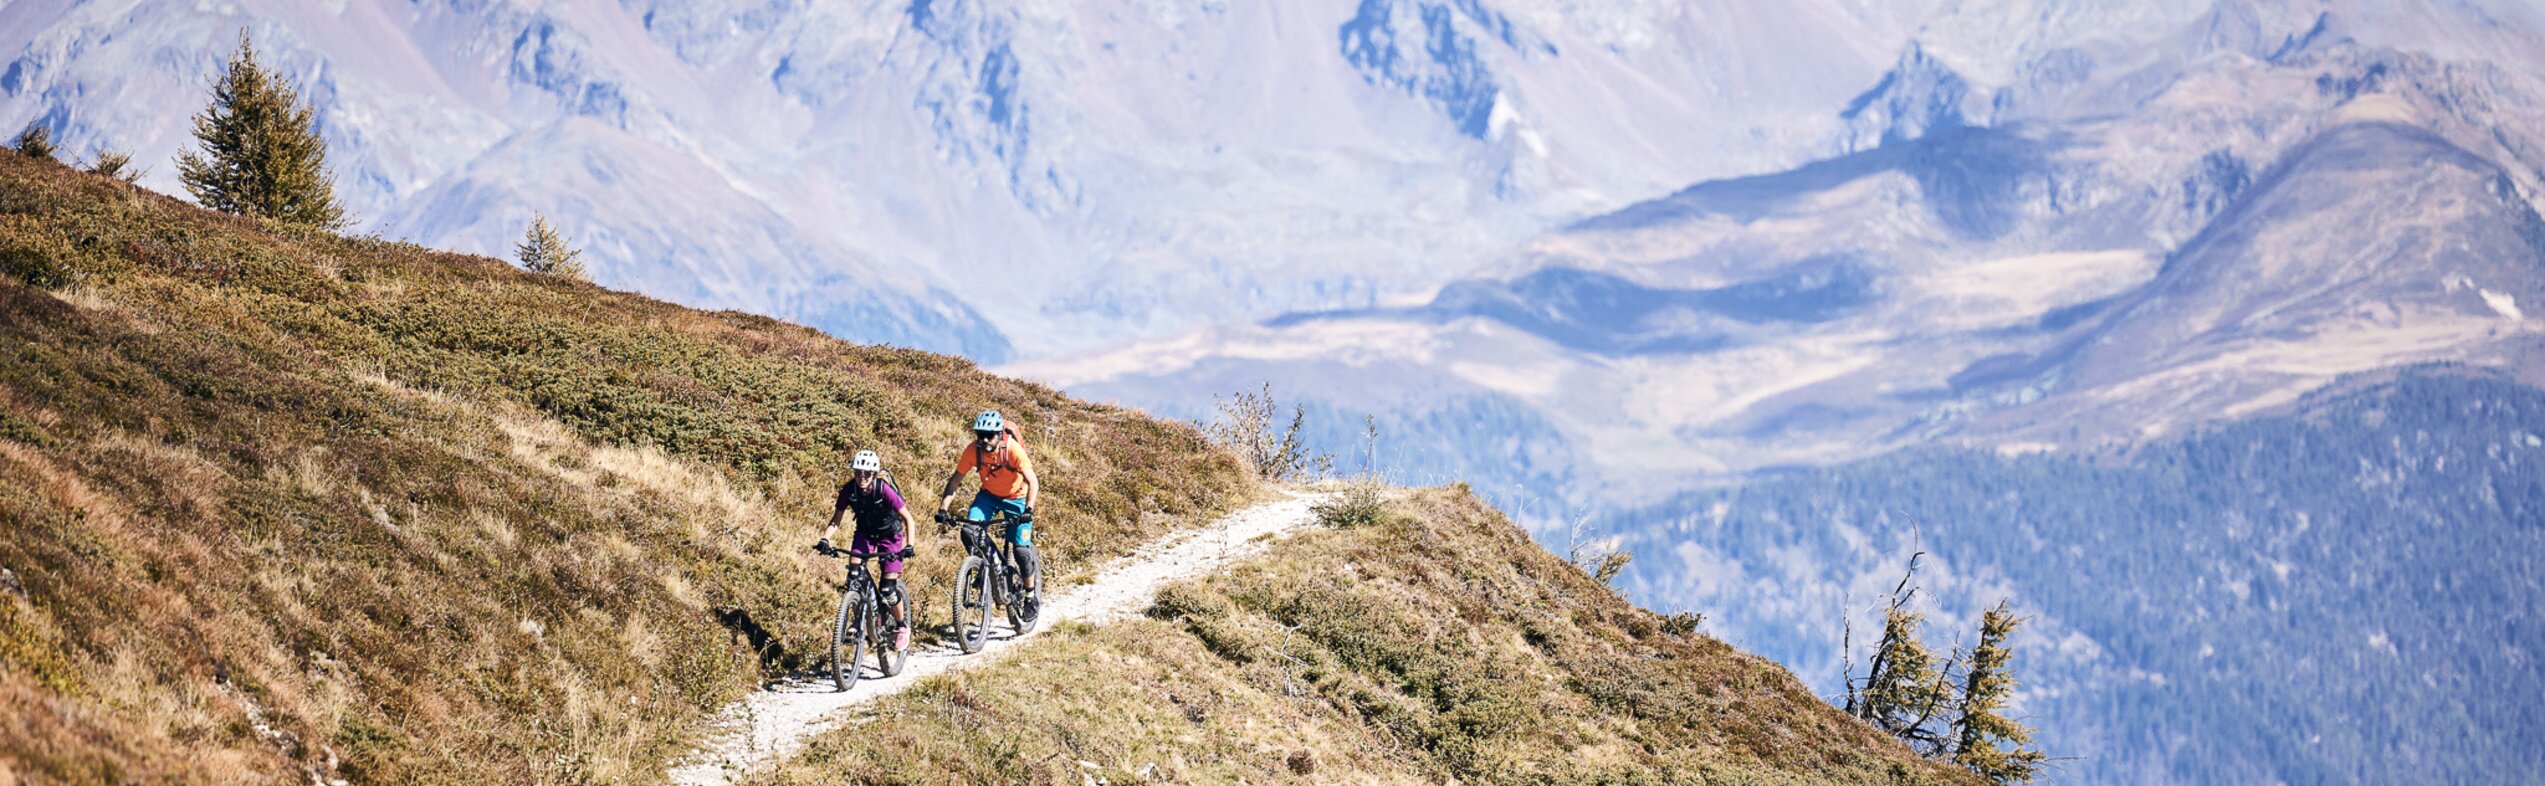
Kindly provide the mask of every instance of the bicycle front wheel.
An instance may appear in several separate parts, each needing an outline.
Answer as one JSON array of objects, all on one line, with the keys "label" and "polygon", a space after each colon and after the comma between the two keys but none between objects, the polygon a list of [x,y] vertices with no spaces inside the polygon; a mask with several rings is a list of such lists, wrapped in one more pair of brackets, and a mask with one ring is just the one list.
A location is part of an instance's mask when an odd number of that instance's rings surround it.
[{"label": "bicycle front wheel", "polygon": [[990,583],[993,579],[983,560],[977,556],[966,557],[959,570],[952,592],[953,634],[959,646],[966,654],[978,652],[986,642],[989,616],[993,595]]},{"label": "bicycle front wheel", "polygon": [[836,617],[830,650],[833,681],[838,691],[846,692],[860,677],[859,659],[864,647],[865,627],[860,610],[864,604],[862,594],[850,589],[842,594]]}]

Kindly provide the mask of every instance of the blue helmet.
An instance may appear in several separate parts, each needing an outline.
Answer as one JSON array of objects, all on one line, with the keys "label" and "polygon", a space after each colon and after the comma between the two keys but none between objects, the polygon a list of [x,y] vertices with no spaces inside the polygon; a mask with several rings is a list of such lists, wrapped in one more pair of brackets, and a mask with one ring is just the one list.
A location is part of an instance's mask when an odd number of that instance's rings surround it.
[{"label": "blue helmet", "polygon": [[1003,416],[996,410],[985,410],[976,417],[971,425],[974,432],[992,433],[1003,431],[1005,426]]}]

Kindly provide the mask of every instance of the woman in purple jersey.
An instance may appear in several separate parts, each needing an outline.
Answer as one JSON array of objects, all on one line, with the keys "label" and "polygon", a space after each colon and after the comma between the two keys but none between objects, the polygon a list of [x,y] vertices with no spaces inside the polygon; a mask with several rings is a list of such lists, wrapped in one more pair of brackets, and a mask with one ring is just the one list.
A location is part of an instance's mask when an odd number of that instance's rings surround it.
[{"label": "woman in purple jersey", "polygon": [[899,580],[904,564],[900,554],[907,544],[908,534],[917,527],[899,492],[882,468],[879,455],[872,451],[858,451],[852,460],[853,478],[839,488],[833,513],[816,550],[827,551],[843,517],[853,513],[855,525],[850,552],[862,554],[886,554],[881,560],[883,575],[877,589],[879,600],[895,619],[894,649],[907,649],[910,634],[908,620],[902,617]]}]

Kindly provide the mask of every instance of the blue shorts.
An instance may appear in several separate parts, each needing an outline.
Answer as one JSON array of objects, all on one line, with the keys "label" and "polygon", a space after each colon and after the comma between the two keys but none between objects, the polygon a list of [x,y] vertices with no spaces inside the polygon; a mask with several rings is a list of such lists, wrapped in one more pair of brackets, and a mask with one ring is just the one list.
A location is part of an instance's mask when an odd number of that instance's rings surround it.
[{"label": "blue shorts", "polygon": [[[985,492],[977,492],[968,511],[968,521],[987,521],[1001,512],[1014,516],[1028,515],[1028,508],[1024,499],[1007,499]],[[1013,546],[1031,546],[1031,522],[1019,523],[1012,521],[1007,527],[1007,538]]]}]

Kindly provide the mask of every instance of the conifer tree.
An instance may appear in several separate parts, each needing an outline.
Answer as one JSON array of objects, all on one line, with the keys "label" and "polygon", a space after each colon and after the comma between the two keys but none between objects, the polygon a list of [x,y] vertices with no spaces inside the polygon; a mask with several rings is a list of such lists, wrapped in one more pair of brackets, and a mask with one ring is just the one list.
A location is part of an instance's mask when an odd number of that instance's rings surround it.
[{"label": "conifer tree", "polygon": [[1942,742],[1928,726],[1948,703],[1952,687],[1931,651],[1916,636],[1923,616],[1896,605],[1887,611],[1884,629],[1857,705],[1858,715],[1881,729],[1932,754]]},{"label": "conifer tree", "polygon": [[194,117],[194,135],[203,149],[180,156],[180,181],[204,207],[332,231],[346,223],[325,168],[326,145],[315,129],[313,108],[302,104],[296,89],[259,65],[250,41],[243,30],[239,47],[221,76],[212,84],[212,100],[203,113]]},{"label": "conifer tree", "polygon": [[2006,640],[2023,621],[2002,601],[1982,615],[1979,643],[1973,650],[1954,728],[1956,737],[1953,761],[1995,784],[2031,782],[2044,759],[2043,752],[2025,747],[2030,741],[2030,730],[2002,714],[2016,683],[2011,674],[2011,650]]},{"label": "conifer tree", "polygon": [[11,148],[22,155],[50,160],[54,159],[55,148],[51,141],[50,130],[40,123],[31,123],[11,142]]},{"label": "conifer tree", "polygon": [[[2027,748],[2032,730],[2002,715],[2015,684],[2010,670],[2011,648],[2006,641],[2022,622],[2004,600],[1983,614],[1979,645],[1965,653],[1956,646],[1942,665],[1916,636],[1923,616],[1907,608],[1918,589],[1912,584],[1923,552],[1911,555],[1906,574],[1890,595],[1883,630],[1867,673],[1860,682],[1853,672],[1852,653],[1847,667],[1845,711],[1906,742],[1922,756],[1951,761],[1994,783],[2029,783],[2047,758],[2043,752]],[[1970,662],[1957,673],[1957,669],[1966,655]]]},{"label": "conifer tree", "polygon": [[525,270],[583,281],[589,281],[588,271],[579,260],[580,250],[570,247],[542,215],[536,215],[525,236],[525,240],[516,247],[518,258]]},{"label": "conifer tree", "polygon": [[1950,678],[1959,655],[1939,665],[1931,651],[1917,637],[1924,616],[1908,608],[1919,589],[1913,583],[1923,552],[1911,555],[1906,572],[1889,597],[1882,631],[1865,677],[1858,683],[1849,668],[1846,711],[1908,743],[1923,755],[1937,756],[1951,753],[1950,727],[1941,729],[1945,712],[1956,706],[1955,688]]}]

